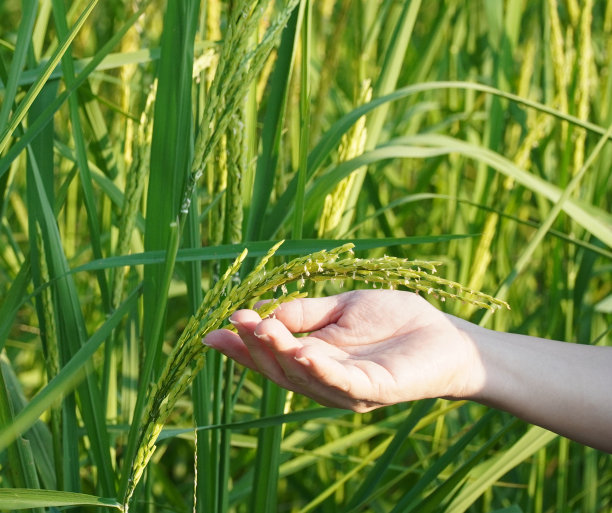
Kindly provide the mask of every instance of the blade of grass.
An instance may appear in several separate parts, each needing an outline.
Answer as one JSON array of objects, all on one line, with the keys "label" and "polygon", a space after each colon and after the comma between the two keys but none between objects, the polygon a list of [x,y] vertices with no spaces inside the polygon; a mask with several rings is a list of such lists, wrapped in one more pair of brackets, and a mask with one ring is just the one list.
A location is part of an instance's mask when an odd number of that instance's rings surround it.
[{"label": "blade of grass", "polygon": [[40,416],[44,412],[56,401],[71,391],[75,389],[89,371],[87,364],[101,345],[110,335],[125,315],[133,308],[140,293],[140,289],[136,289],[113,313],[60,371],[55,378],[48,383],[27,405],[15,418],[11,424],[0,431],[0,450],[6,448],[9,443],[32,426]]},{"label": "blade of grass", "polygon": [[[450,201],[468,205],[491,212],[495,213],[502,217],[517,223],[537,229],[539,225],[535,222],[512,215],[506,213],[496,208],[492,208],[486,205],[465,199],[444,194],[430,193],[418,193],[409,195],[391,202],[363,219],[358,223],[352,226],[350,230],[342,235],[342,237],[348,237],[369,220],[374,218],[379,215],[384,210],[393,209],[399,206],[409,203],[433,199],[438,199]],[[602,248],[592,243],[584,241],[568,235],[557,230],[550,229],[548,233],[564,241],[586,250],[592,255],[591,259],[595,259],[596,255],[600,255],[612,260],[612,252]],[[585,289],[588,280],[584,280]]]},{"label": "blade of grass", "polygon": [[[471,234],[445,234],[441,235],[400,237],[402,238],[342,239],[303,239],[299,241],[286,240],[275,254],[280,256],[303,255],[325,249],[332,249],[342,244],[353,243],[356,251],[361,251],[401,245],[412,245],[427,244],[462,239],[475,236]],[[242,244],[232,244],[179,250],[176,258],[177,262],[210,261],[225,259],[234,259],[246,248],[251,256],[257,257],[264,256],[272,246],[280,241],[255,241]],[[164,263],[165,251],[153,251],[144,253],[113,257],[109,257],[99,261],[94,261],[72,269],[70,273],[84,272],[125,266],[148,265]]]},{"label": "blade of grass", "polygon": [[354,494],[347,507],[349,511],[356,510],[366,503],[378,484],[383,478],[387,469],[391,463],[397,456],[403,445],[407,443],[411,433],[419,421],[432,407],[436,400],[434,399],[422,400],[412,404],[409,415],[399,428],[396,434],[384,453],[377,461],[375,465],[370,471],[359,488]]},{"label": "blade of grass", "polygon": [[439,476],[441,472],[457,458],[466,448],[469,443],[484,429],[488,426],[491,420],[497,413],[491,410],[482,417],[456,442],[450,447],[430,466],[427,469],[417,482],[395,507],[393,511],[403,511],[407,513],[413,510],[417,507],[421,495],[432,482]]},{"label": "blade of grass", "polygon": [[300,5],[300,15],[302,23],[298,21],[301,31],[301,58],[300,111],[299,166],[297,173],[297,191],[295,200],[292,239],[297,240],[302,238],[304,214],[305,191],[307,175],[307,160],[310,140],[309,136],[311,112],[310,99],[310,71],[311,45],[312,5],[310,0],[303,0]]},{"label": "blade of grass", "polygon": [[[427,513],[436,510],[444,500],[447,500],[452,497],[457,487],[464,482],[467,474],[473,468],[485,457],[496,443],[513,428],[515,428],[519,423],[518,419],[513,419],[508,422],[492,436],[462,465],[447,479],[420,503],[413,503],[409,510],[403,507],[409,503],[403,500],[398,503],[392,513],[415,510],[419,512]],[[448,452],[446,452],[442,458],[446,458]],[[464,436],[470,435],[471,431]],[[433,466],[426,472],[428,473]],[[481,427],[487,427],[486,424]]]},{"label": "blade of grass", "polygon": [[[36,455],[35,462],[42,486],[37,486],[48,489],[57,489],[58,485],[57,478],[55,472],[55,467],[52,436],[46,425],[41,421],[34,424],[23,436],[30,442],[31,450]],[[26,398],[23,393],[22,386],[10,363],[3,358],[0,361],[0,365],[7,391],[10,398],[10,403],[13,407],[14,412],[18,414],[27,404]]]},{"label": "blade of grass", "polygon": [[125,499],[130,471],[137,447],[137,438],[141,423],[142,411],[146,402],[148,388],[159,365],[163,340],[168,289],[180,240],[181,227],[177,224],[176,217],[179,212],[185,181],[191,166],[192,128],[191,95],[194,51],[193,47],[198,16],[199,1],[190,0],[182,3],[169,3],[165,14],[158,74],[158,83],[154,112],[145,231],[145,250],[167,249],[165,264],[145,268],[143,300],[143,335],[145,342],[144,366],[139,383],[137,399],[133,416],[134,421],[130,430],[123,463],[119,496]]},{"label": "blade of grass", "polygon": [[[75,284],[69,276],[69,266],[61,244],[61,239],[54,212],[50,205],[45,186],[38,167],[35,154],[30,148],[29,155],[31,187],[33,187],[40,209],[40,217],[38,221],[41,225],[50,278],[54,278],[63,275],[67,277],[56,281],[55,286],[57,291],[55,312],[59,320],[60,336],[67,344],[59,349],[65,363],[78,351],[87,338],[85,325],[81,310]],[[92,455],[98,467],[102,489],[106,495],[114,496],[114,480],[112,476],[108,438],[104,427],[105,423],[102,417],[100,391],[93,375],[88,374],[84,385],[79,385],[79,395],[84,399],[80,401],[81,412],[91,441]]]},{"label": "blade of grass", "polygon": [[[44,193],[50,202],[54,201],[54,167],[53,140],[55,136],[53,123],[49,123],[32,141],[26,171],[28,222],[28,232],[30,244],[30,256],[33,285],[38,288],[49,279],[49,267],[42,230],[45,214],[37,189],[33,184],[35,172],[39,170],[44,182]],[[63,406],[56,403],[51,406],[52,442],[55,464],[56,482],[65,490],[80,491],[78,471],[74,466],[69,467],[62,463],[62,452],[65,459],[78,457],[78,447],[74,444],[63,443],[69,438],[63,438],[61,424],[65,431],[76,437],[77,423],[75,402],[73,397],[69,397]],[[60,356],[61,348],[58,342],[57,317],[55,313],[58,309],[50,290],[45,291],[41,290],[41,294],[34,296],[38,322],[42,332],[41,340],[43,345],[44,355],[47,360],[47,380],[52,379],[60,365]],[[58,81],[46,83],[27,114],[30,120],[36,118],[39,114],[57,95]]]},{"label": "blade of grass", "polygon": [[[99,62],[92,72],[98,74],[102,72],[117,69],[130,64],[146,64],[158,60],[160,55],[160,47],[146,48],[129,52],[110,53]],[[18,86],[24,86],[33,84],[41,74],[43,67],[42,65],[36,68],[22,71],[18,81]],[[80,73],[91,63],[92,57],[75,60],[75,72]],[[195,48],[200,51],[210,47],[214,47],[216,43],[208,41],[196,41]],[[61,68],[57,66],[49,76],[49,80],[60,79],[64,76]],[[4,79],[0,85],[0,91],[4,90],[6,81]]]},{"label": "blade of grass", "polygon": [[536,426],[531,426],[523,436],[509,448],[501,452],[496,453],[493,457],[472,469],[468,475],[469,482],[449,504],[447,510],[459,513],[463,513],[482,495],[489,486],[513,468],[555,439],[558,435]]},{"label": "blade of grass", "polygon": [[[79,115],[78,98],[72,94],[69,99],[70,118],[72,126],[72,134],[75,144],[75,149],[81,180],[82,190],[84,196],[91,244],[95,258],[102,258],[102,252],[100,238],[99,219],[93,191],[91,174],[88,164],[86,145]],[[68,26],[66,20],[66,13],[63,0],[53,0],[53,13],[57,31],[60,39],[68,38]],[[64,79],[68,87],[72,85],[74,78],[74,64],[70,52],[66,51],[62,58],[62,67],[64,71]],[[111,309],[110,298],[107,280],[104,272],[98,272],[97,274],[104,309],[107,313]]]},{"label": "blade of grass", "polygon": [[271,196],[280,153],[280,146],[290,82],[297,45],[302,8],[294,10],[283,33],[274,70],[271,77],[270,94],[263,121],[261,137],[262,148],[258,157],[253,189],[250,199],[246,236],[246,240],[261,240],[263,227],[262,219]]},{"label": "blade of grass", "polygon": [[27,114],[30,107],[44,86],[54,68],[58,65],[62,57],[82,27],[99,0],[91,0],[78,19],[66,38],[58,47],[54,54],[49,60],[37,81],[33,84],[7,124],[5,129],[0,134],[0,154],[5,149],[9,142],[12,135]]},{"label": "blade of grass", "polygon": [[[418,135],[403,139],[406,142],[423,144],[427,147],[441,149],[445,148],[450,152],[457,152],[481,160],[500,172],[536,193],[552,201],[557,202],[563,193],[559,188],[533,174],[519,168],[503,156],[489,150],[450,137],[438,135]],[[596,236],[612,248],[612,215],[594,206],[572,198],[567,198],[563,203],[563,210],[578,223]],[[605,131],[602,145],[606,143],[609,137]]]},{"label": "blade of grass", "polygon": [[114,499],[103,498],[91,495],[61,491],[47,490],[17,489],[0,489],[0,508],[8,510],[17,510],[35,508],[42,508],[72,506],[88,506],[109,507],[121,510],[121,505]]},{"label": "blade of grass", "polygon": [[[20,138],[10,148],[0,160],[0,177],[6,173],[11,163],[49,122],[57,111],[70,96],[90,75],[96,67],[138,19],[152,0],[144,0],[139,8],[128,20],[94,56],[74,80],[72,87],[68,88],[51,103],[45,109],[34,121],[29,123],[28,128]],[[47,68],[44,69],[35,85],[30,90],[42,88],[47,77]],[[25,98],[20,104],[25,112],[19,114],[23,118],[27,110],[24,103]],[[66,46],[65,51],[70,42],[65,42],[63,46]],[[58,55],[56,65],[62,56]],[[34,98],[30,98],[30,104]],[[16,112],[11,119],[15,118]]]},{"label": "blade of grass", "polygon": [[[612,124],[610,127],[592,151],[580,170],[576,173],[565,188],[559,195],[550,211],[526,247],[521,254],[511,272],[500,286],[497,292],[498,297],[507,297],[508,291],[517,275],[521,273],[527,266],[531,260],[535,251],[542,241],[555,221],[561,210],[566,210],[565,205],[580,183],[607,142],[610,135],[612,135]],[[596,226],[586,226],[580,221],[576,219],[585,228],[594,234],[599,235],[603,242],[612,248],[612,225],[605,223],[601,223],[599,219],[594,220]],[[480,321],[483,325],[491,318],[485,314]]]},{"label": "blade of grass", "polygon": [[341,477],[325,490],[317,496],[312,499],[306,506],[299,510],[299,513],[306,513],[312,510],[318,506],[330,496],[338,490],[367,466],[371,465],[373,461],[380,458],[389,445],[392,439],[390,436],[388,439],[377,445],[374,449],[369,451],[367,455],[352,469],[348,472],[345,472]]},{"label": "blade of grass", "polygon": [[[282,438],[282,428],[281,425],[262,429],[258,435],[256,459],[254,467],[255,471],[251,494],[249,512],[254,513],[273,513],[277,511],[277,496],[278,478],[280,466],[280,450]],[[260,417],[275,415],[283,411],[287,392],[271,381],[265,380],[263,387],[263,393]]]},{"label": "blade of grass", "polygon": [[[361,117],[387,103],[400,100],[415,94],[436,90],[455,89],[480,92],[495,95],[513,102],[549,115],[595,133],[603,135],[606,130],[595,124],[583,121],[576,117],[561,112],[547,105],[481,84],[458,81],[441,81],[416,84],[399,89],[353,110],[332,125],[328,131],[320,138],[320,142],[314,147],[309,156],[308,180],[311,180],[317,170],[338,146],[342,137],[353,124]],[[272,238],[286,218],[285,214],[291,207],[296,192],[297,180],[294,178],[266,217],[262,238]]]},{"label": "blade of grass", "polygon": [[[11,484],[15,487],[26,487],[26,482],[23,458],[18,446],[20,439],[16,439],[6,448],[7,452],[6,454]],[[13,422],[13,414],[10,400],[4,377],[3,369],[0,366],[0,431],[9,428]]]},{"label": "blade of grass", "polygon": [[0,309],[0,352],[3,349],[10,331],[12,325],[22,303],[22,299],[26,297],[27,287],[31,279],[31,270],[28,256],[21,267],[18,273],[13,280],[9,289],[6,293]]},{"label": "blade of grass", "polygon": [[[278,426],[283,424],[303,422],[315,419],[338,418],[350,414],[350,411],[341,409],[321,407],[316,407],[309,409],[265,417],[261,417],[254,420],[239,421],[225,424],[208,425],[198,426],[194,429],[200,432],[219,429],[225,429],[235,431],[244,431],[252,429],[259,429]],[[158,442],[176,437],[193,434],[194,428],[185,429],[177,428],[164,428],[158,438]]]},{"label": "blade of grass", "polygon": [[9,117],[17,91],[19,80],[23,73],[23,70],[26,64],[27,54],[29,48],[37,10],[37,2],[34,0],[26,0],[22,2],[22,17],[19,28],[11,65],[7,79],[3,81],[5,85],[2,105],[0,108],[0,127],[6,127]]}]

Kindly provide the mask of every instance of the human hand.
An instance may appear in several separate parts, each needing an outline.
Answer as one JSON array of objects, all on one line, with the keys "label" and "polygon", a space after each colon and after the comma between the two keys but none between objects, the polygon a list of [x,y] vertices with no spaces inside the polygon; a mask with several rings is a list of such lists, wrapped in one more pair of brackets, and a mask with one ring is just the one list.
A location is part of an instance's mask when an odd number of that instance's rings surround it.
[{"label": "human hand", "polygon": [[[204,342],[244,365],[259,372],[283,387],[308,396],[325,405],[365,412],[381,406],[431,397],[461,398],[469,395],[471,372],[477,355],[473,343],[458,330],[450,316],[442,313],[418,295],[408,292],[385,290],[359,290],[328,297],[298,299],[281,305],[275,312],[274,317],[263,320],[253,310],[239,310],[230,319],[239,334],[226,330],[217,330],[207,335]],[[310,333],[297,339],[292,333]]]}]

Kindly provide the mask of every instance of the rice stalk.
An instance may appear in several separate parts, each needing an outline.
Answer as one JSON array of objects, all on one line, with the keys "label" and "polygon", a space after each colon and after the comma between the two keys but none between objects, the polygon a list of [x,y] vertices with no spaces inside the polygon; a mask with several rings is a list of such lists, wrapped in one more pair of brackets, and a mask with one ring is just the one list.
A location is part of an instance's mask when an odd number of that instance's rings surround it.
[{"label": "rice stalk", "polygon": [[133,492],[155,450],[155,442],[176,401],[186,389],[203,366],[207,348],[200,342],[208,333],[221,327],[231,314],[269,292],[281,291],[281,295],[261,310],[262,315],[270,315],[275,308],[282,303],[304,295],[297,293],[288,294],[287,283],[296,282],[298,289],[304,287],[306,280],[312,281],[337,280],[342,281],[355,280],[370,283],[374,286],[404,287],[438,297],[443,301],[447,299],[459,299],[493,311],[504,306],[508,309],[508,304],[489,295],[466,288],[458,284],[435,275],[437,262],[410,260],[386,256],[374,259],[355,258],[352,251],[353,244],[346,244],[330,251],[325,250],[295,259],[266,271],[265,266],[282,242],[274,245],[249,275],[240,283],[232,286],[232,278],[236,275],[248,253],[246,249],[233,263],[213,288],[208,291],[196,314],[192,316],[169,357],[158,381],[148,393],[149,399],[145,408],[136,457],[132,465],[128,481],[129,485],[123,502],[126,510]]},{"label": "rice stalk", "polygon": [[210,245],[219,245],[223,243],[224,226],[225,226],[227,182],[227,158],[228,154],[227,147],[227,138],[225,133],[221,138],[214,151],[215,157],[214,161],[208,166],[207,181],[207,187],[211,199],[220,195],[220,200],[209,208],[208,219],[208,236]]},{"label": "rice stalk", "polygon": [[[125,64],[120,69],[120,79],[122,84],[120,105],[123,112],[130,112],[135,101],[135,95],[132,94],[133,88],[131,85],[138,69],[137,64]],[[123,143],[123,158],[125,167],[128,169],[132,166],[133,158],[133,153],[137,128],[135,120],[129,116],[125,120],[120,122],[125,132],[125,137]],[[125,53],[137,50],[144,32],[144,27],[141,19],[134,24],[134,29],[127,32],[121,42],[121,52]],[[121,173],[118,178],[122,178]]]},{"label": "rice stalk", "polygon": [[[148,167],[153,125],[151,115],[156,93],[156,83],[154,83],[147,97],[145,108],[141,116],[136,135],[133,142],[131,154],[131,164],[127,174],[123,205],[120,217],[119,231],[115,251],[115,255],[124,255],[128,253],[137,215],[139,211],[141,199],[149,169]],[[115,307],[121,303],[125,273],[118,269],[113,276],[112,295],[112,306]]]},{"label": "rice stalk", "polygon": [[[51,288],[45,286],[40,293],[40,300],[43,312],[44,322],[44,332],[42,336],[47,374],[47,381],[50,382],[58,373],[60,369],[60,359],[57,327],[55,319],[52,292]],[[50,422],[52,435],[55,470],[59,486],[63,485],[62,456],[62,419],[61,402],[56,402],[50,408]],[[42,283],[48,283],[50,279],[49,271],[46,259],[42,250],[39,254],[40,278]],[[36,222],[35,225],[37,232],[37,248],[43,248],[43,239],[40,227]]]},{"label": "rice stalk", "polygon": [[[339,182],[331,193],[326,195],[318,229],[318,238],[332,238],[342,231],[341,224],[356,176],[365,168],[357,169]],[[366,117],[362,115],[347,133],[343,135],[339,151],[339,162],[345,162],[357,157],[363,153],[367,137]],[[371,101],[372,95],[371,81],[367,80],[362,85],[360,104],[364,104]]]},{"label": "rice stalk", "polygon": [[[551,35],[551,50],[553,69],[556,83],[558,108],[561,112],[565,114],[569,112],[567,91],[569,76],[570,72],[566,55],[563,35],[558,12],[558,5],[557,0],[548,0],[548,7],[550,19]],[[564,123],[561,128],[562,132],[561,145],[564,146],[567,139],[567,127]]]},{"label": "rice stalk", "polygon": [[232,11],[214,78],[211,85],[195,145],[195,150],[191,173],[187,180],[181,208],[181,216],[185,216],[188,212],[195,187],[202,175],[209,158],[230,124],[233,115],[243,102],[250,85],[262,69],[271,51],[277,44],[283,29],[299,0],[289,0],[275,21],[268,29],[260,42],[254,49],[250,49],[250,40],[264,12],[261,1],[251,2],[243,1]]},{"label": "rice stalk", "polygon": [[581,11],[586,8],[584,6],[580,6],[577,0],[566,0],[567,8],[570,18],[572,25],[577,26],[581,17]]},{"label": "rice stalk", "polygon": [[[582,120],[588,119],[590,111],[590,94],[592,82],[591,77],[591,69],[593,62],[593,53],[591,29],[593,5],[593,0],[586,0],[583,7],[581,9],[578,53],[580,56],[578,70],[578,85],[576,88],[577,117]],[[575,140],[574,147],[573,175],[581,169],[584,162],[585,153],[586,133],[584,130],[580,130]]]},{"label": "rice stalk", "polygon": [[225,221],[225,230],[224,242],[229,243],[239,243],[242,239],[243,207],[243,179],[247,170],[247,152],[245,132],[245,102],[241,103],[233,115],[226,135],[227,147],[227,156],[226,160],[227,170],[227,185],[225,197],[225,206],[226,210]]}]

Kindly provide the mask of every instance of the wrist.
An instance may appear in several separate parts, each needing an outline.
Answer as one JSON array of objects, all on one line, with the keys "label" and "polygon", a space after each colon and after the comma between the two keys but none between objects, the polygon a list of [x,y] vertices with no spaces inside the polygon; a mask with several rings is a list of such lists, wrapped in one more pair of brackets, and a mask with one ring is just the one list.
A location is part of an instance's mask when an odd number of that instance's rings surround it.
[{"label": "wrist", "polygon": [[483,402],[485,394],[486,376],[486,372],[483,353],[486,349],[481,346],[486,343],[488,330],[477,325],[449,314],[447,316],[457,331],[459,338],[458,343],[463,345],[462,352],[464,356],[462,362],[458,376],[456,391],[450,398],[460,400],[471,400]]}]

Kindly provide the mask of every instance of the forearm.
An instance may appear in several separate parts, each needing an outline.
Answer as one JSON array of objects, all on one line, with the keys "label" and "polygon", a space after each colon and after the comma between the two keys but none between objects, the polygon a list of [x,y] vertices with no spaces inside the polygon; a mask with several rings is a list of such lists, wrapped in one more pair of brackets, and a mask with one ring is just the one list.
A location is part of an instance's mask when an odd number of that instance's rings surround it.
[{"label": "forearm", "polygon": [[579,442],[612,453],[612,348],[574,344],[492,331],[466,323],[458,322],[457,326],[475,345],[479,357],[472,371],[471,386],[466,398],[507,411],[531,423],[539,425]]}]

